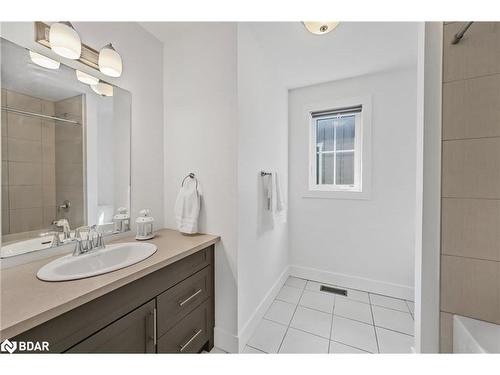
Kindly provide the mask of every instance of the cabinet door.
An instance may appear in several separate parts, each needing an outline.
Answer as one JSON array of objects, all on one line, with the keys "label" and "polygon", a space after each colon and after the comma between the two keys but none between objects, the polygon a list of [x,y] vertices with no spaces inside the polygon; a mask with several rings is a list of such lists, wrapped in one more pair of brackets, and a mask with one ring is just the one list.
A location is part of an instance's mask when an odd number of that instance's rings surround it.
[{"label": "cabinet door", "polygon": [[69,349],[67,353],[155,353],[154,333],[155,327],[155,301],[152,300],[131,312]]}]

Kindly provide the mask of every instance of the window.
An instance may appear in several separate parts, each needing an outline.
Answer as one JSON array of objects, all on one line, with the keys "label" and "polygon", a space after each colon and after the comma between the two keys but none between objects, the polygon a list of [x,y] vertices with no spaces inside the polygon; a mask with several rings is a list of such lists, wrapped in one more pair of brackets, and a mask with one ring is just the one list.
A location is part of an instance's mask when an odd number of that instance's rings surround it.
[{"label": "window", "polygon": [[362,192],[362,173],[361,169],[362,153],[361,123],[362,111],[362,106],[357,106],[330,110],[311,112],[311,129],[310,190],[321,191],[341,191]]}]

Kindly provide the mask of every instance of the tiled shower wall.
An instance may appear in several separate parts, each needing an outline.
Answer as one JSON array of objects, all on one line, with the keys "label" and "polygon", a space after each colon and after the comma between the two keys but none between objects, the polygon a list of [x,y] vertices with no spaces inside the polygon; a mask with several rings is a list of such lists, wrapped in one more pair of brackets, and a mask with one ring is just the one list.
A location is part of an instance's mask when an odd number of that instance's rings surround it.
[{"label": "tiled shower wall", "polygon": [[443,87],[442,186],[441,285],[441,352],[452,352],[452,315],[456,314],[500,324],[500,23],[475,22],[458,45],[451,45],[452,37],[464,23],[446,23],[444,27]]},{"label": "tiled shower wall", "polygon": [[[72,229],[82,226],[85,222],[84,190],[83,139],[82,125],[75,125],[64,123],[56,123],[55,134],[55,155],[56,169],[55,173],[56,189],[56,201],[58,206],[63,204],[65,200],[71,201],[71,206],[69,210],[60,210],[58,213],[58,218],[67,218]],[[55,112],[57,117],[74,120],[81,124],[83,123],[83,95],[73,97],[62,100],[55,103]]]},{"label": "tiled shower wall", "polygon": [[[55,143],[54,122],[11,112],[1,111],[2,133],[2,235],[43,229],[48,228],[56,216],[55,179]],[[15,92],[10,90],[2,89],[1,96],[2,106],[48,115],[54,115],[54,103]]]}]

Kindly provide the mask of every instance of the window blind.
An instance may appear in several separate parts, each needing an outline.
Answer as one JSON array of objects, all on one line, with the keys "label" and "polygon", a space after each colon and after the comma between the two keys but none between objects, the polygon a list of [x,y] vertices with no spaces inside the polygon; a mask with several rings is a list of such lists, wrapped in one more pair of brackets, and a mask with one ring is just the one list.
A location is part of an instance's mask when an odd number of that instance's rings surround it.
[{"label": "window blind", "polygon": [[311,114],[312,118],[324,117],[331,116],[336,116],[349,115],[359,113],[362,111],[362,107],[360,104],[359,106],[355,106],[342,108],[331,110],[327,110],[312,112]]}]

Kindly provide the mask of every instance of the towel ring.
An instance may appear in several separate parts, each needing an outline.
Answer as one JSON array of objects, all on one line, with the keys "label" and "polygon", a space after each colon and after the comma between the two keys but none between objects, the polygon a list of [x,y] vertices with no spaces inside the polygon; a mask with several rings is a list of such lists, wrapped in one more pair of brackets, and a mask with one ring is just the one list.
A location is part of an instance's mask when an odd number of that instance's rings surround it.
[{"label": "towel ring", "polygon": [[196,190],[198,193],[198,181],[194,173],[189,173],[189,174],[185,176],[183,180],[182,179],[181,187],[183,186],[186,179],[190,178],[195,180],[196,186]]}]

